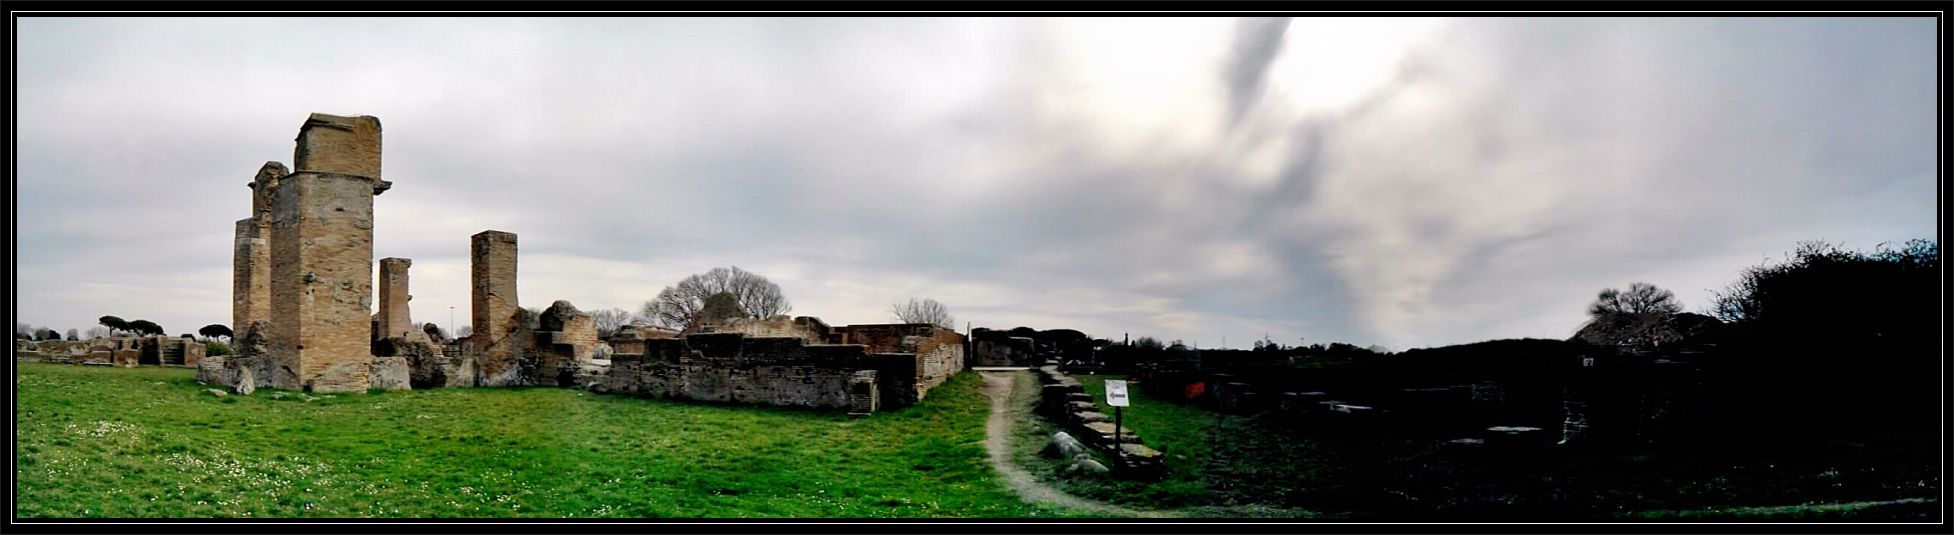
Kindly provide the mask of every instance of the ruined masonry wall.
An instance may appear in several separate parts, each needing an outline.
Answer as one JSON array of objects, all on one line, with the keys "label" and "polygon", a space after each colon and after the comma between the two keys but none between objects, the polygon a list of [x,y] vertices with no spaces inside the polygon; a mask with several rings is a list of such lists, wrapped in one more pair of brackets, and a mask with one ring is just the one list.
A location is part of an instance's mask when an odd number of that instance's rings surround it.
[{"label": "ruined masonry wall", "polygon": [[873,325],[853,325],[835,328],[845,342],[865,345],[868,352],[875,353],[875,368],[878,372],[878,388],[884,406],[898,407],[916,404],[933,388],[965,368],[964,337],[959,333],[930,324],[877,324]]},{"label": "ruined masonry wall", "polygon": [[849,385],[858,372],[871,371],[864,347],[852,345],[807,345],[798,337],[752,338],[736,333],[694,335],[688,338],[648,340],[645,354],[613,354],[611,367],[594,381],[593,391],[730,403],[758,404],[825,409],[847,409],[857,404]]}]

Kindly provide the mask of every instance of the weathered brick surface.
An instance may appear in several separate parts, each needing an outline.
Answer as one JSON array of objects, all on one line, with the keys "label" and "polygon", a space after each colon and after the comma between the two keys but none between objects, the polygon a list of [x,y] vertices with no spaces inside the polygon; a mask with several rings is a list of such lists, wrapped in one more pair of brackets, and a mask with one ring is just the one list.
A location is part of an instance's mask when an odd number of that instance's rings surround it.
[{"label": "weathered brick surface", "polygon": [[207,347],[204,343],[193,341],[187,341],[184,350],[184,356],[181,365],[189,367],[197,367],[205,357],[207,352]]},{"label": "weathered brick surface", "polygon": [[274,381],[262,386],[330,392],[363,392],[369,387],[371,329],[373,197],[386,186],[380,178],[380,123],[371,116],[347,117],[313,114],[300,129],[294,161],[295,171],[279,180],[272,197],[269,235],[271,264],[271,300],[268,342]]},{"label": "weathered brick surface", "polygon": [[472,353],[476,358],[475,366],[479,377],[477,383],[483,386],[502,386],[520,384],[519,361],[523,345],[530,343],[517,333],[522,324],[517,315],[520,311],[516,290],[517,260],[516,234],[492,230],[479,233],[471,237],[472,325]]},{"label": "weathered brick surface", "polygon": [[253,180],[248,186],[253,190],[252,201],[252,218],[268,221],[271,214],[276,189],[280,181],[290,173],[284,164],[274,161],[269,161],[263,164]]},{"label": "weathered brick surface", "polygon": [[124,367],[136,367],[140,364],[141,350],[137,349],[118,349],[113,352],[112,357],[112,361],[115,366]]},{"label": "weathered brick surface", "polygon": [[266,162],[259,170],[253,181],[247,184],[253,190],[251,216],[237,222],[234,235],[233,296],[233,317],[230,325],[234,332],[239,331],[253,321],[269,321],[270,277],[270,263],[268,238],[272,204],[277,185],[290,171],[280,162]]},{"label": "weathered brick surface", "polygon": [[410,259],[398,258],[386,258],[379,261],[379,328],[374,336],[379,338],[406,337],[414,333],[425,334],[412,323],[409,305],[409,269],[413,263]]},{"label": "weathered brick surface", "polygon": [[770,318],[732,318],[723,320],[719,324],[701,327],[702,331],[712,333],[739,333],[751,337],[800,337],[808,344],[819,344],[827,342],[827,336],[818,321],[808,322],[806,317],[798,319],[783,315]]}]

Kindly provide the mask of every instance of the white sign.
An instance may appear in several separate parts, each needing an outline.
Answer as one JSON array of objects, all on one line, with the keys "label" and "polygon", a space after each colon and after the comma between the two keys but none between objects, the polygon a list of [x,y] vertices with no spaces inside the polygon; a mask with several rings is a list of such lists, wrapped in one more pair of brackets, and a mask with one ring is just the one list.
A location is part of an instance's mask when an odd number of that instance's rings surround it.
[{"label": "white sign", "polygon": [[1109,406],[1120,407],[1129,406],[1129,401],[1127,385],[1127,381],[1121,380],[1106,380],[1105,384],[1107,396],[1107,402]]}]

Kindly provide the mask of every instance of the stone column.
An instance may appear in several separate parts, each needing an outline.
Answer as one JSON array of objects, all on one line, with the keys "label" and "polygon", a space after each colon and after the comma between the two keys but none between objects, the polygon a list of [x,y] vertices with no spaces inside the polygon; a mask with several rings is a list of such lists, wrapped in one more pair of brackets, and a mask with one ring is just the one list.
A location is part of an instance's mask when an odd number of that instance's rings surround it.
[{"label": "stone column", "polygon": [[402,258],[385,258],[380,261],[379,315],[380,319],[378,338],[408,337],[412,332],[419,332],[412,323],[409,308],[410,299],[408,279],[408,271],[411,266],[411,260]]},{"label": "stone column", "polygon": [[269,320],[269,247],[256,218],[247,218],[236,222],[233,276],[234,288],[233,317],[231,327],[234,333],[241,333],[253,322],[261,322]]},{"label": "stone column", "polygon": [[270,265],[268,237],[271,201],[279,181],[289,173],[283,163],[267,162],[261,167],[253,181],[246,185],[252,189],[252,216],[236,223],[234,258],[234,295],[232,329],[235,334],[242,334],[252,322],[264,322],[269,320],[269,281]]},{"label": "stone column", "polygon": [[306,120],[296,140],[294,172],[280,180],[271,197],[269,238],[271,263],[271,315],[267,349],[273,357],[270,386],[326,392],[363,392],[368,388],[371,361],[372,237],[374,197],[391,185],[381,180],[381,124],[372,116],[348,117],[314,114]]},{"label": "stone column", "polygon": [[471,237],[472,332],[470,339],[477,360],[478,384],[482,386],[504,386],[520,383],[518,365],[522,344],[516,334],[522,327],[517,316],[520,311],[517,295],[517,243],[515,233],[489,230]]}]

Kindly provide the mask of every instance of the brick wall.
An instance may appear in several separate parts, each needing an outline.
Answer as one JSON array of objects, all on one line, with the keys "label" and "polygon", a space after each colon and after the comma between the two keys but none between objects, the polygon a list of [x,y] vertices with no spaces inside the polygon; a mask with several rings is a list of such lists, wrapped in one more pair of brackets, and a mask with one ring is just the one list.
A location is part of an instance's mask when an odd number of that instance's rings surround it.
[{"label": "brick wall", "polygon": [[861,371],[874,371],[864,347],[855,345],[807,345],[801,337],[749,337],[739,333],[708,333],[673,339],[644,340],[645,353],[613,353],[609,369],[593,379],[593,391],[729,403],[770,405],[825,409],[849,409],[858,405],[850,385]]}]

